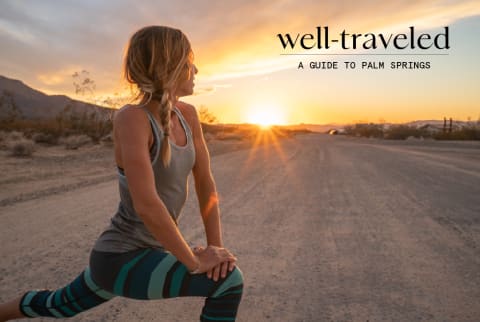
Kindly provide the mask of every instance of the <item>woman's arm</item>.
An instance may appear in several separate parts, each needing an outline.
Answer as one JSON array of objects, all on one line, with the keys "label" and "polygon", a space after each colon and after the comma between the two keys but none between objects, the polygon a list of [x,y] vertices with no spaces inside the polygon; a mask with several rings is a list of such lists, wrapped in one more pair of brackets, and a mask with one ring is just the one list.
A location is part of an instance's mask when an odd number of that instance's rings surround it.
[{"label": "woman's arm", "polygon": [[[223,247],[222,234],[219,209],[218,204],[218,196],[215,184],[210,167],[210,159],[207,147],[204,138],[203,133],[196,109],[192,106],[178,101],[177,105],[188,122],[193,133],[196,156],[196,160],[192,171],[194,175],[196,192],[199,202],[200,209],[206,233],[208,247],[214,246]],[[221,277],[225,278],[228,270],[231,271],[235,268],[235,261],[224,261],[207,271],[207,276],[216,281]],[[200,254],[205,250],[201,247],[194,253]]]},{"label": "woman's arm", "polygon": [[214,180],[211,172],[210,163],[210,158],[196,109],[191,105],[178,101],[177,105],[188,122],[192,131],[193,135],[196,157],[195,163],[192,171],[194,176],[196,193],[198,198],[200,210],[206,233],[207,245],[223,247],[222,234],[219,209],[218,204],[218,197]]}]

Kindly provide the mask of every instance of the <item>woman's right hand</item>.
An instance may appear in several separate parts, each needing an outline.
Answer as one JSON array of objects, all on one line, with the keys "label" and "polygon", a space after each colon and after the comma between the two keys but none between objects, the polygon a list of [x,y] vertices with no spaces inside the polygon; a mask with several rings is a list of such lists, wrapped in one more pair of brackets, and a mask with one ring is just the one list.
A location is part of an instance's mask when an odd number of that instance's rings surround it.
[{"label": "woman's right hand", "polygon": [[212,269],[221,263],[228,262],[234,264],[237,260],[237,258],[225,248],[213,246],[211,245],[205,248],[201,247],[194,248],[194,253],[198,260],[199,264],[198,268],[193,272],[197,274],[205,273]]}]

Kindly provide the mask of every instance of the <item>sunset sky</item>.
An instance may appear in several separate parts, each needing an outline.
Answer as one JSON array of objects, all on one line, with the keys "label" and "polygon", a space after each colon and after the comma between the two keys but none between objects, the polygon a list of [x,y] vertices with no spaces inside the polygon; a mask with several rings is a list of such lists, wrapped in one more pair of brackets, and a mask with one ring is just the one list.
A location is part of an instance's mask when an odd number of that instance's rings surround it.
[{"label": "sunset sky", "polygon": [[[304,123],[345,123],[363,121],[403,122],[421,119],[441,119],[445,116],[460,120],[480,119],[480,62],[478,56],[480,49],[480,1],[439,1],[404,0],[390,1],[258,1],[41,1],[1,0],[0,5],[0,75],[21,80],[28,85],[49,94],[65,94],[75,98],[72,74],[86,69],[96,84],[95,95],[110,96],[125,89],[121,76],[123,50],[131,34],[145,25],[167,25],[179,28],[186,33],[192,44],[198,69],[195,95],[184,99],[198,107],[205,106],[224,123],[256,122],[266,118],[275,123],[289,124]],[[336,48],[323,52],[332,56],[287,55],[276,34],[316,33],[316,26],[329,26],[333,37],[343,31],[361,33],[408,33],[408,26],[415,26],[416,32],[441,33],[444,26],[449,26],[450,49],[421,51],[378,49],[369,53],[390,54],[379,56],[342,56],[346,52]],[[345,70],[344,61],[385,61],[385,70]],[[431,69],[393,70],[389,68],[391,61],[430,61]],[[338,61],[339,70],[311,70],[308,66],[309,61]],[[407,53],[441,53],[446,55],[426,56],[400,55]],[[297,69],[299,62],[304,62],[305,70]],[[299,53],[319,53],[314,50]],[[357,49],[356,54],[368,53]]]}]

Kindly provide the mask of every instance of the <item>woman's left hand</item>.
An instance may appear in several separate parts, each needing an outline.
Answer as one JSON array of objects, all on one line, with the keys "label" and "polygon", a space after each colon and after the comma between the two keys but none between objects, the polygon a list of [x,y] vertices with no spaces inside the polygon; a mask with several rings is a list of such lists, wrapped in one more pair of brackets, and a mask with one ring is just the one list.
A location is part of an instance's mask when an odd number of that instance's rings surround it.
[{"label": "woman's left hand", "polygon": [[235,267],[235,263],[226,261],[227,262],[223,262],[216,266],[211,270],[207,272],[207,277],[211,279],[213,278],[214,281],[218,281],[221,276],[222,279],[227,276],[228,271],[232,271]]},{"label": "woman's left hand", "polygon": [[[220,276],[223,280],[227,275],[228,271],[232,271],[235,267],[235,263],[233,262],[226,261],[219,264],[210,270],[206,273],[208,278],[214,280],[215,282],[219,280]],[[194,253],[195,254],[203,252],[205,248],[201,246],[197,246],[192,249]]]}]

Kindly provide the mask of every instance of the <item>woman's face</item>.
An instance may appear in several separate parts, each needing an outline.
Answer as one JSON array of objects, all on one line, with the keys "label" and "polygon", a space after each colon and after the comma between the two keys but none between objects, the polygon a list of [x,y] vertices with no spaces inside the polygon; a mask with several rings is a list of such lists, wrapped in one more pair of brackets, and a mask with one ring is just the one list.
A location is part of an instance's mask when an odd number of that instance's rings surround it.
[{"label": "woman's face", "polygon": [[193,94],[194,86],[194,77],[196,73],[197,75],[198,70],[195,65],[193,63],[189,64],[188,64],[187,68],[189,68],[189,72],[188,75],[191,76],[187,79],[181,82],[177,88],[175,95],[179,97],[192,95]]}]

